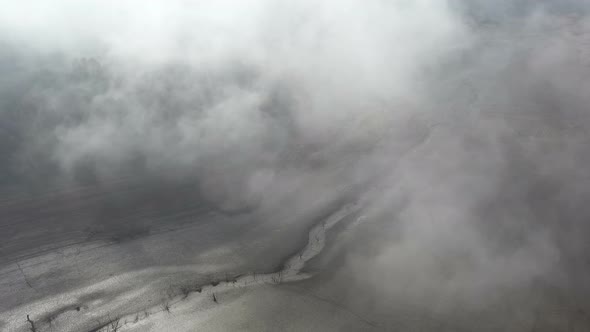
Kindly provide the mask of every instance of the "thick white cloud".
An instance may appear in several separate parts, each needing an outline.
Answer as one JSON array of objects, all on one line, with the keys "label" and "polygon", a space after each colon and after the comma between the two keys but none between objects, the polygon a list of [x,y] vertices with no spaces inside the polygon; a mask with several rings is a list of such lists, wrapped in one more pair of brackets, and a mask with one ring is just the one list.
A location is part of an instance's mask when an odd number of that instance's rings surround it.
[{"label": "thick white cloud", "polygon": [[[379,284],[380,275],[397,276],[414,287],[409,290],[440,292],[464,290],[468,298],[513,283],[524,283],[553,269],[561,249],[552,235],[552,222],[535,193],[553,184],[565,198],[576,197],[565,188],[581,176],[585,145],[560,126],[574,121],[584,127],[588,70],[578,52],[584,52],[585,36],[571,27],[587,30],[587,20],[561,17],[541,7],[521,13],[507,4],[485,12],[514,13],[503,22],[482,22],[460,15],[446,1],[363,1],[359,0],[293,1],[70,1],[16,1],[4,3],[0,12],[0,40],[6,48],[22,55],[24,69],[3,81],[4,87],[23,86],[16,98],[26,106],[22,156],[53,161],[63,177],[72,176],[78,167],[90,165],[100,178],[114,176],[139,159],[150,174],[198,177],[204,192],[221,205],[235,207],[260,204],[268,209],[286,193],[298,192],[296,199],[306,203],[340,195],[343,188],[369,183],[376,184],[365,215],[387,225],[375,240],[376,249],[368,259],[352,255],[346,268],[354,272],[358,283],[369,282],[396,295],[400,285]],[[554,210],[567,214],[565,202],[552,200]],[[534,128],[547,128],[552,133],[535,134]],[[521,235],[518,244],[509,242]]]}]

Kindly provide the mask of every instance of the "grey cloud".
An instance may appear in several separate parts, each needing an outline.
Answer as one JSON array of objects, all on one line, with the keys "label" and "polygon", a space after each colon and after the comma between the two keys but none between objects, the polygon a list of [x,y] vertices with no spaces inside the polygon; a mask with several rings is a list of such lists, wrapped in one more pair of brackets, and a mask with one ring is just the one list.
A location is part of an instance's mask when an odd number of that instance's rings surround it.
[{"label": "grey cloud", "polygon": [[349,1],[266,1],[153,4],[149,5],[61,2],[39,14],[29,4],[9,6],[0,17],[0,38],[5,46],[0,54],[2,107],[0,132],[7,162],[2,166],[5,174],[47,181],[105,181],[131,172],[159,178],[195,181],[206,197],[226,209],[259,208],[262,216],[270,219],[283,216],[275,211],[288,198],[294,209],[304,210],[316,200],[329,200],[353,189],[365,204],[363,215],[377,226],[360,226],[358,238],[351,238],[337,269],[342,274],[332,287],[365,289],[368,303],[397,298],[421,304],[437,301],[487,305],[486,295],[527,286],[538,280],[560,281],[563,288],[586,288],[580,261],[586,260],[587,138],[588,115],[587,10],[586,2],[503,2]]}]

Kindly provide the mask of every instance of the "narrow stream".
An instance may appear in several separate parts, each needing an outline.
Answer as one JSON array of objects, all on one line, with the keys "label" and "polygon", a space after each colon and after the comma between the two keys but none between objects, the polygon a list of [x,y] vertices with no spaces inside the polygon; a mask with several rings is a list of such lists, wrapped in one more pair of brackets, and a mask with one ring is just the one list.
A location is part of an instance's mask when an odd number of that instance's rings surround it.
[{"label": "narrow stream", "polygon": [[359,210],[359,206],[355,203],[351,203],[344,206],[332,214],[326,219],[316,225],[309,231],[307,244],[297,253],[289,258],[285,261],[281,270],[264,274],[248,274],[231,280],[215,281],[205,285],[188,290],[183,294],[170,299],[167,303],[163,303],[157,306],[152,307],[139,313],[129,314],[104,323],[89,331],[90,332],[100,332],[123,331],[127,326],[131,327],[139,322],[143,321],[152,315],[160,312],[173,310],[174,306],[186,301],[189,296],[208,297],[213,301],[217,303],[216,293],[220,293],[236,289],[267,284],[278,284],[311,278],[311,274],[303,273],[302,271],[306,263],[321,253],[326,243],[326,232],[338,223]]}]

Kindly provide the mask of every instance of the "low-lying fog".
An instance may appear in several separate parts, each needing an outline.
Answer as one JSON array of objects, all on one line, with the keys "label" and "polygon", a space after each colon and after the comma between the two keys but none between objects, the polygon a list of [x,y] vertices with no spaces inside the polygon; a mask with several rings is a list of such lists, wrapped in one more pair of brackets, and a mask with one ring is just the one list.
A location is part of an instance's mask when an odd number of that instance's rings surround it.
[{"label": "low-lying fog", "polygon": [[47,2],[24,0],[0,4],[0,331],[275,331],[279,330],[358,331],[590,331],[590,134],[590,2],[583,0],[520,0],[372,1],[350,0],[85,1],[63,0]]}]

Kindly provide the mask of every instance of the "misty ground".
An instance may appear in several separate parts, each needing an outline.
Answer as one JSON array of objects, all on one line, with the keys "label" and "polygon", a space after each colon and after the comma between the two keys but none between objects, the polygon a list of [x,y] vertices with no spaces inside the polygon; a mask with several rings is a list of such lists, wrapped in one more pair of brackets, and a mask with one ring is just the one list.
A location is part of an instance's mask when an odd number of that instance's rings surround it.
[{"label": "misty ground", "polygon": [[243,0],[140,2],[58,0],[49,4],[25,0],[0,4],[0,332],[233,331],[457,331],[590,332],[590,108],[590,3],[585,0],[454,0],[440,1],[282,0]]},{"label": "misty ground", "polygon": [[[367,257],[379,256],[379,238],[392,231],[402,232],[399,226],[375,216],[363,215],[363,209],[344,219],[326,232],[326,245],[318,256],[307,262],[304,270],[314,277],[300,281],[267,281],[262,283],[203,292],[197,290],[211,283],[225,282],[250,273],[262,274],[280,269],[285,260],[305,246],[310,228],[323,222],[345,203],[331,199],[315,201],[307,214],[292,218],[294,207],[288,205],[273,211],[272,216],[282,215],[284,220],[260,221],[264,213],[255,210],[224,210],[202,198],[192,183],[151,183],[142,178],[129,177],[110,183],[8,196],[3,205],[4,220],[10,221],[19,217],[29,223],[3,223],[2,314],[3,328],[8,331],[29,331],[28,314],[35,323],[37,331],[90,331],[102,326],[102,332],[115,330],[109,323],[116,320],[119,331],[193,331],[195,326],[204,331],[237,330],[264,331],[286,330],[385,331],[586,331],[589,323],[583,277],[578,282],[558,273],[521,284],[495,287],[495,291],[466,296],[460,292],[415,288],[421,276],[395,269],[369,271],[359,281],[359,271]],[[424,141],[418,146],[413,146],[406,158],[418,158],[428,150],[430,144],[448,139],[449,133],[441,128],[434,141]],[[444,272],[437,271],[436,275],[444,279],[426,277],[429,283],[446,284]],[[170,199],[173,193],[182,193],[183,199]],[[126,223],[110,222],[126,216]],[[386,284],[388,296],[379,295]],[[563,265],[575,268],[576,262]],[[425,267],[408,267],[411,271]]]}]

